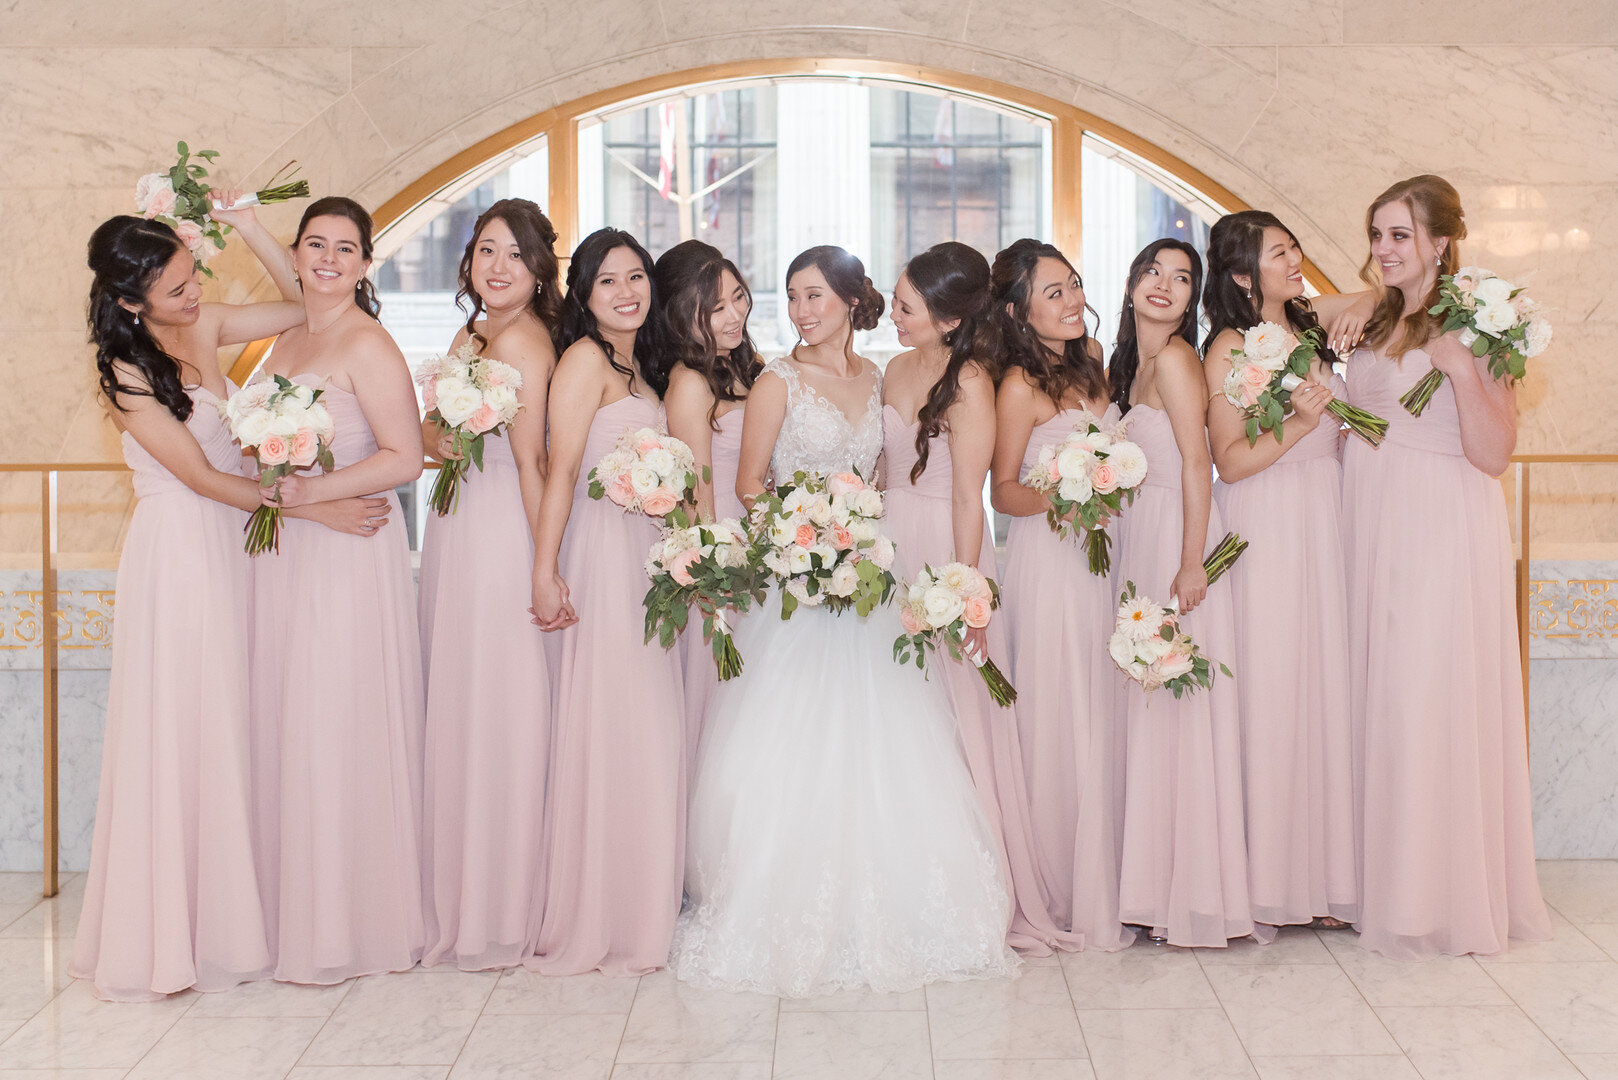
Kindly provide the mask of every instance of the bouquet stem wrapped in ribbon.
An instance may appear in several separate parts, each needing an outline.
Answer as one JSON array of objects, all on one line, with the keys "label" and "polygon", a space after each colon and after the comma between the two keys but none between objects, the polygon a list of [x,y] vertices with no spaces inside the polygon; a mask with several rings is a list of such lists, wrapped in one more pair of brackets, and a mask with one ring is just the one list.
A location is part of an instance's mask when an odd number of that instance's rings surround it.
[{"label": "bouquet stem wrapped in ribbon", "polygon": [[[1290,404],[1291,393],[1306,380],[1324,339],[1319,328],[1312,328],[1297,336],[1275,322],[1262,322],[1244,332],[1243,348],[1230,353],[1232,368],[1221,389],[1226,400],[1244,415],[1249,445],[1255,445],[1262,432],[1272,432],[1277,442],[1283,441],[1282,425]],[[1387,420],[1336,398],[1327,405],[1326,411],[1371,446],[1379,446],[1387,431]]]},{"label": "bouquet stem wrapped in ribbon", "polygon": [[995,703],[1005,708],[1017,699],[1016,690],[990,657],[966,653],[963,644],[967,630],[987,627],[991,611],[1000,604],[997,584],[972,566],[955,561],[938,569],[926,564],[913,582],[900,592],[900,617],[904,632],[893,645],[894,659],[902,665],[909,662],[913,653],[915,665],[924,670],[927,651],[936,651],[942,642],[956,660],[967,659],[975,665]]},{"label": "bouquet stem wrapped in ribbon", "polygon": [[[209,197],[209,186],[203,182],[208,175],[208,169],[191,161],[193,157],[212,164],[219,154],[213,150],[191,151],[185,141],[177,143],[178,161],[166,171],[141,176],[136,189],[136,211],[149,220],[159,220],[174,228],[205,275],[213,276],[206,264],[207,258],[223,248],[231,227],[214,220],[211,213],[215,208]],[[297,172],[297,162],[288,162],[265,189],[243,197],[232,207],[217,207],[223,211],[254,205],[267,205],[310,196],[307,181],[284,182]]]},{"label": "bouquet stem wrapped in ribbon", "polygon": [[1046,495],[1051,505],[1046,514],[1052,529],[1062,538],[1084,532],[1090,572],[1101,576],[1110,572],[1110,539],[1104,523],[1133,501],[1147,473],[1147,460],[1138,445],[1123,438],[1126,422],[1106,431],[1094,417],[1077,425],[1062,442],[1043,447],[1024,481],[1029,487]]},{"label": "bouquet stem wrapped in ribbon", "polygon": [[878,522],[884,511],[881,493],[853,471],[826,476],[800,471],[757,498],[747,519],[756,558],[782,584],[781,618],[788,619],[799,606],[824,606],[837,613],[852,607],[863,618],[888,599],[895,582],[890,570],[895,552],[893,541],[880,533]]},{"label": "bouquet stem wrapped in ribbon", "polygon": [[456,511],[461,482],[472,465],[482,472],[484,439],[488,435],[501,435],[522,407],[516,396],[524,384],[521,372],[501,361],[479,355],[469,342],[448,356],[430,359],[417,369],[416,382],[421,387],[428,420],[434,421],[439,431],[452,436],[457,457],[448,458],[439,470],[428,503],[440,517]]},{"label": "bouquet stem wrapped in ribbon", "polygon": [[[1205,657],[1191,637],[1179,628],[1179,606],[1177,598],[1165,607],[1138,593],[1133,581],[1126,581],[1116,616],[1115,631],[1108,643],[1109,655],[1130,680],[1139,683],[1147,693],[1166,686],[1177,700],[1186,692],[1210,688],[1215,678],[1214,664],[1228,677],[1232,676],[1227,666]],[[1210,585],[1219,579],[1249,546],[1237,534],[1228,533],[1203,562]]]},{"label": "bouquet stem wrapped in ribbon", "polygon": [[[317,465],[327,473],[335,466],[330,444],[336,431],[326,407],[318,401],[324,390],[298,384],[276,374],[272,380],[252,383],[236,392],[218,406],[220,414],[232,436],[245,449],[252,452],[260,467],[259,487],[269,490],[277,480],[302,468]],[[245,551],[252,556],[278,549],[281,509],[262,505],[253,512],[246,525]]]},{"label": "bouquet stem wrapped in ribbon", "polygon": [[[1444,319],[1441,329],[1445,334],[1459,329],[1461,343],[1469,347],[1475,357],[1487,357],[1491,376],[1513,385],[1525,375],[1527,360],[1539,357],[1552,338],[1552,325],[1541,316],[1542,307],[1527,295],[1524,288],[1479,267],[1465,267],[1453,275],[1440,277],[1440,301],[1429,310],[1430,315]],[[1399,400],[1409,414],[1419,417],[1446,376],[1435,368],[1429,372]]]}]

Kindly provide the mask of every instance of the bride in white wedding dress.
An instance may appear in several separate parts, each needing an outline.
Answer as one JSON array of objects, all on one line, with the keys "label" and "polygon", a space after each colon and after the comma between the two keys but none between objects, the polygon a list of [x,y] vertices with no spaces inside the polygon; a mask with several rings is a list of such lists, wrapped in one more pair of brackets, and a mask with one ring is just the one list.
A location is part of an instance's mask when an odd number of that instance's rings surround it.
[{"label": "bride in white wedding dress", "polygon": [[[901,992],[933,981],[1012,976],[1020,963],[1005,943],[1011,906],[989,825],[979,806],[941,685],[891,659],[899,622],[891,607],[865,618],[802,607],[783,622],[774,593],[764,607],[740,622],[735,635],[746,665],[739,678],[720,684],[705,719],[688,818],[686,894],[669,962],[680,979],[701,986],[803,997],[862,987]],[[852,354],[851,333],[875,326],[883,305],[858,260],[838,247],[804,251],[787,271],[789,310],[803,341],[792,357],[770,362],[751,391],[745,421],[737,492],[747,501],[763,489],[765,473],[874,471],[881,444],[880,375],[873,363]]]}]

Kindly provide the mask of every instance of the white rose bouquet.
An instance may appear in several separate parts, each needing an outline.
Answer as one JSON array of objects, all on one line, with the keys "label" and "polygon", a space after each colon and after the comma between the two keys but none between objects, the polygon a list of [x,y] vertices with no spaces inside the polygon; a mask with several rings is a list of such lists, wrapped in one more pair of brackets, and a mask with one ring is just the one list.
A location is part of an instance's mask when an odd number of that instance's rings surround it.
[{"label": "white rose bouquet", "polygon": [[[720,681],[727,680],[742,672],[742,660],[735,646],[723,612],[728,609],[744,614],[754,602],[764,602],[766,577],[762,566],[753,559],[749,538],[743,525],[735,519],[666,526],[661,539],[650,548],[645,568],[652,583],[643,601],[646,609],[645,641],[650,642],[655,635],[666,650],[687,627],[693,609],[701,613],[704,639],[710,642]],[[683,518],[682,510],[673,516]]]},{"label": "white rose bouquet", "polygon": [[851,607],[864,617],[888,599],[895,582],[890,570],[896,550],[892,540],[881,534],[878,522],[884,510],[881,494],[854,471],[826,476],[800,471],[771,492],[758,496],[747,519],[755,557],[782,585],[781,618],[788,619],[798,606],[825,606],[837,613]]},{"label": "white rose bouquet", "polygon": [[[1249,445],[1255,445],[1262,431],[1272,432],[1279,443],[1283,439],[1281,426],[1289,407],[1291,394],[1310,374],[1312,360],[1318,355],[1323,339],[1320,329],[1312,328],[1297,336],[1275,322],[1262,322],[1244,332],[1243,347],[1231,354],[1232,369],[1221,386],[1224,398],[1244,414]],[[1374,447],[1380,445],[1389,423],[1374,414],[1335,398],[1325,409],[1352,432]]]},{"label": "white rose bouquet", "polygon": [[639,512],[655,518],[668,519],[684,501],[693,501],[698,475],[692,450],[682,441],[648,427],[626,433],[617,444],[590,472],[588,493],[592,499],[607,498],[627,512]]},{"label": "white rose bouquet", "polygon": [[[938,569],[926,564],[912,583],[900,589],[900,618],[904,633],[894,641],[894,659],[902,665],[909,662],[913,653],[915,665],[924,670],[925,654],[945,644],[954,658],[961,661],[966,630],[987,627],[993,609],[999,606],[998,585],[974,567],[955,561]],[[1006,706],[1017,699],[1017,692],[991,658],[964,654],[976,666],[996,704]]]},{"label": "white rose bouquet", "polygon": [[1047,495],[1051,504],[1046,516],[1059,536],[1072,536],[1083,530],[1091,573],[1103,575],[1110,571],[1110,538],[1105,529],[1105,522],[1134,500],[1147,473],[1147,461],[1140,446],[1123,438],[1126,422],[1107,431],[1093,418],[1082,422],[1061,442],[1044,446],[1024,481],[1028,486]]},{"label": "white rose bouquet", "polygon": [[[234,439],[246,450],[252,452],[260,468],[259,486],[268,490],[279,479],[303,468],[318,465],[325,472],[335,467],[330,445],[336,431],[326,407],[318,401],[324,390],[298,384],[276,374],[272,379],[249,384],[218,405],[218,411]],[[250,517],[246,527],[245,551],[252,556],[267,550],[277,551],[281,509],[273,506],[259,506]]]},{"label": "white rose bouquet", "polygon": [[439,470],[428,503],[441,516],[455,512],[461,483],[471,464],[482,472],[484,439],[488,435],[501,435],[522,407],[516,396],[523,386],[522,374],[504,362],[479,355],[469,342],[447,356],[428,359],[416,371],[415,380],[421,389],[427,419],[435,423],[440,434],[451,434],[457,456],[447,459]]},{"label": "white rose bouquet", "polygon": [[[1527,360],[1537,358],[1550,343],[1552,326],[1542,315],[1542,306],[1526,294],[1524,285],[1517,285],[1481,267],[1465,267],[1453,275],[1444,275],[1439,281],[1440,301],[1429,310],[1430,315],[1444,319],[1441,332],[1460,331],[1460,342],[1470,348],[1476,357],[1487,357],[1490,375],[1513,385],[1525,375]],[[1435,368],[1426,375],[1399,400],[1409,413],[1419,417],[1446,376]]]},{"label": "white rose bouquet", "polygon": [[[1177,700],[1185,693],[1210,688],[1215,678],[1214,662],[1202,655],[1194,640],[1179,628],[1177,603],[1164,608],[1137,592],[1133,582],[1128,580],[1120,597],[1115,630],[1108,643],[1109,655],[1130,680],[1140,684],[1147,693],[1166,686]],[[1217,669],[1232,678],[1229,668],[1219,662]]]},{"label": "white rose bouquet", "polygon": [[[208,186],[202,182],[208,175],[206,167],[191,162],[192,156],[212,164],[219,153],[213,150],[191,151],[185,141],[177,143],[178,161],[166,171],[142,176],[136,186],[136,212],[151,220],[159,220],[173,227],[203,272],[211,277],[212,273],[205,265],[207,258],[225,246],[225,238],[232,228],[213,219]],[[235,206],[219,208],[226,210],[261,204],[265,205],[309,197],[308,181],[281,182],[297,172],[296,162],[289,162],[272,180],[270,187],[244,197]]]}]

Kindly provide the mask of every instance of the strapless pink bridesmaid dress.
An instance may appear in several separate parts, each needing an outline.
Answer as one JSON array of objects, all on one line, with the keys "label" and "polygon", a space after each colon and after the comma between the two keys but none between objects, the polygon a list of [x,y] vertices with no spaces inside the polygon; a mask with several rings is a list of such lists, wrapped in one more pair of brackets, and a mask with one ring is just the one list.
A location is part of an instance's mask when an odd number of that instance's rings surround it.
[{"label": "strapless pink bridesmaid dress", "polygon": [[1396,400],[1432,368],[1426,352],[1415,349],[1396,362],[1361,348],[1348,361],[1350,401],[1390,419],[1387,438],[1378,450],[1351,439],[1345,452],[1344,500],[1353,719],[1361,764],[1355,791],[1362,833],[1360,944],[1398,959],[1504,951],[1509,938],[1541,941],[1552,936],[1534,862],[1520,661],[1513,596],[1513,553],[1501,487],[1464,458],[1454,392],[1446,380],[1420,418],[1410,416]]},{"label": "strapless pink bridesmaid dress", "polygon": [[[700,617],[689,625],[677,647],[681,654],[684,684],[688,771],[695,766],[703,718],[718,680],[710,642],[703,638]],[[716,515],[720,518],[745,518],[745,511],[735,492],[743,422],[744,406],[739,406],[717,418],[719,430],[712,433],[712,483]],[[733,627],[736,620],[732,612],[727,617]]]},{"label": "strapless pink bridesmaid dress", "polygon": [[[112,664],[98,801],[88,879],[69,974],[92,982],[97,996],[114,1001],[150,1000],[189,988],[213,992],[269,975],[271,960],[253,857],[250,790],[247,607],[248,559],[242,548],[246,513],[194,493],[125,433],[121,442],[138,500],[125,538],[118,570]],[[195,406],[186,424],[215,470],[239,473],[241,453],[218,416],[215,395],[200,386],[187,391]]]}]

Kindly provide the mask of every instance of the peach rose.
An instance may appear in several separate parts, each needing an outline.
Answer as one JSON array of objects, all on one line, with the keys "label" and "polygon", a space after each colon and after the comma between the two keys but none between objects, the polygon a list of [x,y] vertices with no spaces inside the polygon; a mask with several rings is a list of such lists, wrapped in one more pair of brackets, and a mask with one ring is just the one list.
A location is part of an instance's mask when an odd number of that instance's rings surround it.
[{"label": "peach rose", "polygon": [[318,451],[318,438],[311,428],[302,428],[290,439],[289,458],[294,467],[304,468],[314,464]]},{"label": "peach rose", "polygon": [[171,216],[177,205],[177,195],[165,176],[161,183],[152,184],[146,196],[143,214],[148,220],[158,216]]},{"label": "peach rose", "polygon": [[924,628],[909,606],[901,606],[900,615],[902,627],[907,635],[913,636],[923,632]]},{"label": "peach rose", "polygon": [[422,395],[424,410],[430,412],[436,408],[437,398],[436,380],[428,380],[422,384]]},{"label": "peach rose", "polygon": [[854,540],[848,529],[841,525],[833,523],[831,527],[833,546],[839,550],[848,550],[853,546]]},{"label": "peach rose", "polygon": [[500,423],[499,411],[486,401],[472,413],[466,422],[466,427],[474,434],[483,434],[492,430]]},{"label": "peach rose", "polygon": [[1096,465],[1091,475],[1091,482],[1093,490],[1100,494],[1107,494],[1116,490],[1119,483],[1119,474],[1116,466],[1104,461]]},{"label": "peach rose", "polygon": [[672,513],[679,504],[679,499],[676,494],[663,487],[659,487],[644,497],[642,503],[642,510],[651,517],[662,517]]},{"label": "peach rose", "polygon": [[622,507],[628,507],[634,500],[635,494],[628,472],[621,472],[611,477],[605,487],[606,494],[614,503]]},{"label": "peach rose", "polygon": [[1269,385],[1273,376],[1272,373],[1256,365],[1250,365],[1240,368],[1240,378],[1243,385],[1249,387],[1253,387],[1261,391]]},{"label": "peach rose", "polygon": [[695,579],[691,572],[691,567],[700,560],[700,552],[696,549],[687,549],[678,553],[668,566],[669,574],[677,584],[683,586],[693,585]]},{"label": "peach rose", "polygon": [[966,600],[964,613],[963,617],[967,626],[973,628],[982,628],[987,626],[991,617],[991,604],[987,598],[980,596],[972,596]]},{"label": "peach rose", "polygon": [[867,486],[857,474],[851,472],[835,473],[827,478],[827,492],[832,495],[845,495],[864,490]]},{"label": "peach rose", "polygon": [[289,459],[290,450],[287,439],[277,434],[269,434],[261,441],[257,449],[257,457],[262,466],[275,466],[287,463]]},{"label": "peach rose", "polygon": [[636,450],[637,454],[643,456],[649,453],[653,450],[661,448],[661,440],[654,434],[648,434],[637,443]]},{"label": "peach rose", "polygon": [[794,538],[796,543],[802,547],[809,548],[814,546],[816,539],[816,532],[814,526],[808,523],[798,525]]}]

